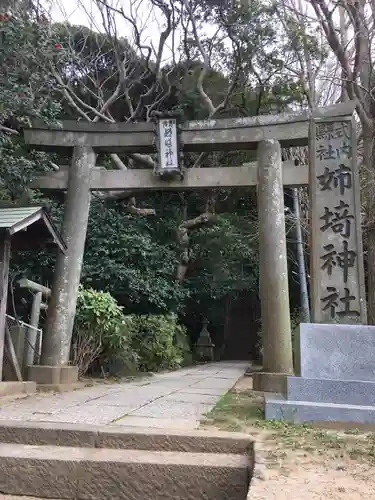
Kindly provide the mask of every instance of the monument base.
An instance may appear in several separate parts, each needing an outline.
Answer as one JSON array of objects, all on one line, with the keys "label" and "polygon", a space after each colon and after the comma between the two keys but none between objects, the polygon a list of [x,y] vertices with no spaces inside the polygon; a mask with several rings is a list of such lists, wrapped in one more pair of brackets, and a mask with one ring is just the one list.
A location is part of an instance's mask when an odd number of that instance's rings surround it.
[{"label": "monument base", "polygon": [[27,366],[27,379],[34,382],[39,385],[52,385],[56,386],[61,385],[70,385],[78,383],[78,366],[55,366],[37,365]]},{"label": "monument base", "polygon": [[279,398],[266,396],[265,403],[265,418],[268,420],[279,420],[292,422],[298,424],[313,422],[322,422],[326,421],[333,422],[343,422],[357,424],[375,424],[375,406],[352,405],[303,401],[291,401],[284,398],[280,394]]},{"label": "monument base", "polygon": [[259,372],[254,372],[252,376],[253,378],[253,391],[276,393],[285,393],[286,389],[286,380],[288,375],[279,373]]},{"label": "monument base", "polygon": [[285,386],[279,388],[278,393],[265,397],[265,419],[290,421],[295,423],[314,422],[343,422],[357,424],[375,424],[375,327],[361,325],[317,324],[301,324],[297,334],[300,377],[289,376],[285,377]]}]

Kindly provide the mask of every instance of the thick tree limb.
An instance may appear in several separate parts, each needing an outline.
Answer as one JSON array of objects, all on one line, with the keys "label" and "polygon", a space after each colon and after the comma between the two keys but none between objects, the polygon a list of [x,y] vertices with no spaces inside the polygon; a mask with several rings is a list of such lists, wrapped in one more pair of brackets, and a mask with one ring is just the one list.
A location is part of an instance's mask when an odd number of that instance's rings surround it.
[{"label": "thick tree limb", "polygon": [[130,213],[142,216],[156,215],[155,209],[151,208],[140,208],[136,206],[136,202],[134,197],[131,197],[127,205],[127,209]]},{"label": "thick tree limb", "polygon": [[0,132],[3,132],[12,135],[19,135],[19,132],[16,130],[5,126],[0,124]]},{"label": "thick tree limb", "polygon": [[195,229],[214,221],[216,217],[214,213],[207,213],[205,212],[196,217],[192,219],[183,221],[180,225],[177,231],[177,238],[180,248],[181,248],[180,261],[177,267],[177,275],[176,277],[179,282],[183,281],[186,275],[192,256],[189,250],[189,245],[190,241],[188,232]]},{"label": "thick tree limb", "polygon": [[[115,102],[120,94],[122,81],[120,81],[114,92],[103,105],[99,111],[85,103],[80,99],[70,86],[64,84],[62,78],[52,65],[51,68],[56,79],[60,86],[60,90],[71,105],[85,120],[95,122],[99,121],[101,119],[110,123],[115,123],[114,119],[104,114],[112,103]],[[132,197],[132,193],[129,191],[125,191],[121,192],[113,192],[97,195],[102,199],[109,199],[113,200],[124,199]],[[127,167],[118,155],[113,152],[110,156],[116,167],[121,170],[127,170]],[[153,160],[145,155],[138,155],[134,154],[131,158],[135,161],[141,161],[144,165],[146,162],[149,167],[153,166]],[[141,215],[155,214],[155,209],[145,209],[143,214],[141,213],[142,209],[137,208],[134,202],[131,206],[132,213],[138,213]],[[83,106],[95,115],[93,119],[82,109]]]},{"label": "thick tree limb", "polygon": [[180,224],[177,230],[177,239],[180,249],[180,256],[179,263],[177,267],[177,275],[176,277],[179,282],[182,282],[188,270],[189,264],[192,259],[192,254],[189,248],[190,241],[188,232],[210,223],[214,221],[216,217],[215,210],[216,195],[211,191],[206,200],[205,212],[191,219],[187,219],[187,207],[185,203],[184,215],[184,219]]}]

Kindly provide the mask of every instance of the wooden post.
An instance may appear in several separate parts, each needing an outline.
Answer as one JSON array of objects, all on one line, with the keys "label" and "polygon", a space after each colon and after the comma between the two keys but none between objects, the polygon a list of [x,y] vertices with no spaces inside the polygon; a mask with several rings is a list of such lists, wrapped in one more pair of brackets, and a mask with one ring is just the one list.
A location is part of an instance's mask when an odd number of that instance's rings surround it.
[{"label": "wooden post", "polygon": [[8,289],[9,266],[11,247],[11,239],[10,234],[6,233],[2,235],[0,243],[0,314],[0,382],[2,381],[3,367],[4,350],[5,338],[6,316]]},{"label": "wooden post", "polygon": [[292,374],[293,370],[291,333],[288,280],[283,187],[282,176],[281,148],[278,141],[273,140],[261,141],[258,148],[258,206],[259,228],[260,282],[260,289],[262,324],[264,372]]},{"label": "wooden post", "polygon": [[16,378],[19,382],[23,380],[21,371],[15,351],[13,343],[9,330],[8,326],[5,322],[5,351],[7,355],[9,362],[10,365],[13,370],[14,374]]},{"label": "wooden post", "polygon": [[42,292],[38,292],[34,294],[32,306],[30,320],[30,328],[28,328],[26,335],[26,344],[25,349],[24,362],[25,366],[34,365],[35,356],[37,351],[37,343],[39,320],[41,307],[42,297]]}]

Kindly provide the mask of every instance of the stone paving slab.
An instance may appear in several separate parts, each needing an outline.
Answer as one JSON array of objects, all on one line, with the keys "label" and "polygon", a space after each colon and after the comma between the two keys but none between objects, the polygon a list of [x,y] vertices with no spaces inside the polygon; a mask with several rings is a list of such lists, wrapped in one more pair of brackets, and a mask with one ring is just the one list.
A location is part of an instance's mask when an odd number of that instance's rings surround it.
[{"label": "stone paving slab", "polygon": [[157,401],[168,401],[175,402],[194,403],[198,403],[211,405],[215,405],[217,401],[217,395],[211,395],[192,393],[179,391],[168,395]]},{"label": "stone paving slab", "polygon": [[200,423],[199,420],[190,419],[162,418],[145,417],[137,416],[132,416],[130,415],[111,423],[110,426],[121,426],[143,428],[165,429],[182,430],[191,430],[198,429]]},{"label": "stone paving slab", "polygon": [[201,389],[220,389],[224,392],[230,390],[233,386],[237,380],[229,379],[212,378],[208,378],[208,379],[198,382],[194,384],[194,388]]},{"label": "stone paving slab", "polygon": [[136,406],[123,407],[113,406],[104,406],[88,407],[77,407],[73,413],[70,409],[64,410],[58,413],[43,416],[38,420],[46,422],[52,422],[90,424],[105,425],[137,410]]},{"label": "stone paving slab", "polygon": [[117,384],[103,385],[78,390],[70,393],[34,395],[3,404],[0,408],[0,420],[6,420],[40,422],[76,423],[106,425],[113,424],[140,427],[196,429],[200,419],[213,408],[219,399],[229,390],[244,373],[248,367],[248,363],[220,362],[181,369],[177,371]]},{"label": "stone paving slab", "polygon": [[[211,409],[213,405],[198,403],[190,403],[167,401],[155,401],[136,410],[131,413],[131,416],[135,416],[159,418],[192,418],[197,420]],[[125,418],[124,425],[127,425]]]},{"label": "stone paving slab", "polygon": [[104,397],[97,400],[91,400],[87,402],[84,406],[86,408],[91,408],[98,406],[102,406],[133,407],[136,409],[152,402],[159,399],[159,397],[146,396],[133,394],[129,397]]},{"label": "stone paving slab", "polygon": [[205,396],[211,395],[212,396],[216,396],[216,400],[218,400],[218,398],[226,393],[226,391],[220,388],[196,388],[194,385],[193,387],[189,387],[183,390],[184,394],[199,394]]}]

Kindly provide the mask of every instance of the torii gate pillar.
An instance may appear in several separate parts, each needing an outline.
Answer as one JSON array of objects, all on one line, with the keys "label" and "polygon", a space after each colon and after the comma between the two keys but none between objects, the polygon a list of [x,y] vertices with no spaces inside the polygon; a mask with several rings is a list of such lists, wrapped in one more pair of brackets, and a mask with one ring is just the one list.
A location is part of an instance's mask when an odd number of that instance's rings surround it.
[{"label": "torii gate pillar", "polygon": [[41,365],[45,366],[56,367],[68,365],[78,290],[80,279],[89,214],[91,195],[90,191],[91,171],[95,166],[96,155],[91,147],[85,146],[76,146],[73,153],[72,166],[69,173],[69,179],[64,212],[64,220],[62,233],[67,245],[66,254],[58,257],[55,270],[51,296],[49,304],[47,320],[42,349]]},{"label": "torii gate pillar", "polygon": [[289,297],[287,256],[284,209],[284,196],[282,176],[282,163],[280,143],[276,139],[259,142],[258,151],[258,199],[260,274],[260,289],[262,328],[263,362],[264,372],[254,374],[253,381],[254,389],[262,391],[274,391],[285,378],[285,374],[293,374],[292,346]]}]

